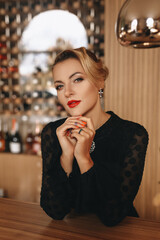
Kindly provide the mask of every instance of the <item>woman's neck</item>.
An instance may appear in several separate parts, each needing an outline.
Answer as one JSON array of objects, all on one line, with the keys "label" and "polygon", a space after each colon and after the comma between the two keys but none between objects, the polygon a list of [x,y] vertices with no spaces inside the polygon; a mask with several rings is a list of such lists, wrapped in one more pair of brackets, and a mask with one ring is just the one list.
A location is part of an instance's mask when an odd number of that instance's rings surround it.
[{"label": "woman's neck", "polygon": [[102,126],[107,120],[108,122],[109,117],[110,119],[110,114],[106,113],[102,110],[101,114],[99,114],[97,119],[96,120],[94,124],[95,124],[95,130],[96,130]]},{"label": "woman's neck", "polygon": [[95,129],[96,130],[102,126],[110,117],[110,114],[107,113],[102,110],[102,108],[100,108],[98,112],[97,110],[95,115],[95,112],[94,114],[90,114],[87,116],[86,114],[86,118],[87,117],[91,118]]}]

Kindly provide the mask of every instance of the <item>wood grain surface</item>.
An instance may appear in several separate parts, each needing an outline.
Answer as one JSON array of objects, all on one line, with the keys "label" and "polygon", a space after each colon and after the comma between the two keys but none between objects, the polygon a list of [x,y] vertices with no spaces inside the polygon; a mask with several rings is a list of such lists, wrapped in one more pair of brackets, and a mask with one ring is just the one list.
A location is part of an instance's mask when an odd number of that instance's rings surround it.
[{"label": "wood grain surface", "polygon": [[115,240],[130,240],[134,239],[143,240],[152,240],[150,239],[159,240],[160,238],[160,222],[150,221],[138,218],[126,217],[118,226],[112,227],[107,227],[102,224],[97,217],[93,215],[77,216],[71,215],[67,216],[64,220],[56,221],[47,216],[37,203],[32,203],[22,202],[14,200],[2,198],[0,201],[0,240],[9,240],[18,239],[29,240],[42,239],[48,240],[53,239],[60,240],[58,239],[71,240],[79,240],[83,239],[90,240],[102,239]]}]

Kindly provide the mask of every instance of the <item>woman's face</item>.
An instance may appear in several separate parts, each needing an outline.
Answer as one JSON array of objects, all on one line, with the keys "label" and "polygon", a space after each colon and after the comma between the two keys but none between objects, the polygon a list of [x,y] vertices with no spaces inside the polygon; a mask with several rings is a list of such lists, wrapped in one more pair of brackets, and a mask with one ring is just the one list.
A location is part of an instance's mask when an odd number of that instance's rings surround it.
[{"label": "woman's face", "polygon": [[59,63],[55,65],[53,71],[53,75],[55,87],[57,90],[58,99],[68,113],[72,116],[76,116],[80,115],[87,116],[92,116],[91,113],[96,115],[96,111],[100,106],[98,90],[98,89],[91,81],[90,82],[88,77],[84,71],[82,66],[78,60],[73,58],[71,58]]}]

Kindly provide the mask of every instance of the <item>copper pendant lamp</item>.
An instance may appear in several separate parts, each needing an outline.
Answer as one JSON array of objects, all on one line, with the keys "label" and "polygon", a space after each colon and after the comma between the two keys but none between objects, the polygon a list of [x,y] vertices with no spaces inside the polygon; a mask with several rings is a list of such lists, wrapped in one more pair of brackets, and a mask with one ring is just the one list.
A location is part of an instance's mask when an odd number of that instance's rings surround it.
[{"label": "copper pendant lamp", "polygon": [[151,48],[160,47],[160,0],[127,0],[125,2],[120,10],[117,21],[116,26],[116,33],[118,40],[122,46],[137,48]]}]

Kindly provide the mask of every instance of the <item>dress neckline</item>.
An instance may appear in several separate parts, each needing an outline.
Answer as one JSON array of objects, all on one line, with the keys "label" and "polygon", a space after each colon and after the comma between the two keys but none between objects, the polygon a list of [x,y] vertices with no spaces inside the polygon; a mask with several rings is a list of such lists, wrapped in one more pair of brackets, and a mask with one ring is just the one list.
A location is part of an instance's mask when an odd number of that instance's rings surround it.
[{"label": "dress neckline", "polygon": [[96,132],[95,137],[99,137],[97,136],[101,135],[102,132],[104,132],[104,130],[108,129],[110,127],[114,120],[115,120],[119,117],[115,114],[113,113],[115,112],[109,111],[105,112],[111,115],[110,116],[108,120],[96,130]]}]

